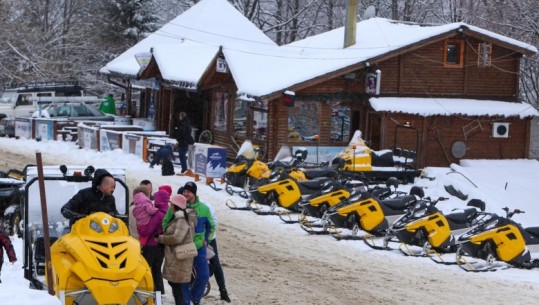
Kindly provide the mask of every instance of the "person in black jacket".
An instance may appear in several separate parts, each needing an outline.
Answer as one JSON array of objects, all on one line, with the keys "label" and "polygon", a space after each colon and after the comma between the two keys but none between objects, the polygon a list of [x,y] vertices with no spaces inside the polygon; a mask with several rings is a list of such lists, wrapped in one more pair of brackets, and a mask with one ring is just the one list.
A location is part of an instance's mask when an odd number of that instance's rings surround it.
[{"label": "person in black jacket", "polygon": [[94,174],[91,187],[83,189],[76,194],[61,208],[61,212],[64,217],[70,220],[70,226],[78,219],[96,212],[104,212],[113,215],[117,215],[118,213],[115,203],[115,197],[112,195],[115,188],[115,181],[113,176],[107,171],[103,169],[97,169]]},{"label": "person in black jacket", "polygon": [[175,124],[174,129],[174,135],[177,141],[178,152],[179,154],[179,158],[181,166],[181,172],[183,173],[188,170],[187,163],[187,159],[188,145],[194,144],[194,140],[191,134],[191,124],[190,120],[185,112],[180,112],[179,117],[179,121]]}]

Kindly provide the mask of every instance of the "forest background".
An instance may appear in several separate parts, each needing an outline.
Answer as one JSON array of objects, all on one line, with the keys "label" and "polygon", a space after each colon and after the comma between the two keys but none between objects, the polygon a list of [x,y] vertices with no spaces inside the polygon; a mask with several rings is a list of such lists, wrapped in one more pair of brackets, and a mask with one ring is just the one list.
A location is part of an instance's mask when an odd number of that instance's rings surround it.
[{"label": "forest background", "polygon": [[[23,82],[77,80],[83,82],[89,94],[100,95],[116,90],[98,70],[104,65],[148,35],[201,0],[0,0],[0,88]],[[367,16],[363,13],[371,6],[376,10],[376,16],[402,21],[429,24],[442,24],[454,22],[465,22],[539,47],[539,8],[536,0],[358,0],[358,22]],[[278,44],[282,45],[343,26],[345,18],[346,0],[229,0],[240,12]],[[539,108],[539,55],[524,58],[521,67],[521,99]]]}]

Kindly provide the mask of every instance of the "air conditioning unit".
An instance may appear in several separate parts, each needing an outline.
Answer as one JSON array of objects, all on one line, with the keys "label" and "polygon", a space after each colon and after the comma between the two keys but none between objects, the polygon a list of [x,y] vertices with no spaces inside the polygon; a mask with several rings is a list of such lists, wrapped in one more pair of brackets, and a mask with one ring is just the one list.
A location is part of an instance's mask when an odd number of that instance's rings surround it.
[{"label": "air conditioning unit", "polygon": [[506,122],[494,122],[492,126],[492,137],[495,138],[508,138],[509,136],[509,131],[510,123]]}]

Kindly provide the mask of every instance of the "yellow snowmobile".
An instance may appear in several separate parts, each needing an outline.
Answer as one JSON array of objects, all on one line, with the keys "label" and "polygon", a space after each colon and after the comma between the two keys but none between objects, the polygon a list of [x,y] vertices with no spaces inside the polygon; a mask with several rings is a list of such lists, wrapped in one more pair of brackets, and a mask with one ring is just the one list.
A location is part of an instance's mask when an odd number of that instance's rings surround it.
[{"label": "yellow snowmobile", "polygon": [[56,294],[64,304],[86,304],[87,300],[95,300],[96,304],[102,305],[109,304],[154,304],[154,285],[150,269],[146,261],[141,254],[140,243],[134,238],[129,235],[128,228],[122,220],[101,212],[90,215],[77,221],[73,226],[71,232],[59,238],[51,247],[51,256],[53,275],[53,286]]},{"label": "yellow snowmobile", "polygon": [[444,253],[454,253],[457,248],[456,236],[458,236],[478,225],[485,222],[489,217],[489,213],[484,213],[485,207],[485,203],[478,199],[473,199],[468,202],[467,208],[455,209],[450,213],[444,214],[436,207],[437,202],[447,200],[443,196],[433,200],[429,197],[425,197],[419,201],[401,217],[395,221],[384,238],[384,244],[387,248],[385,250],[392,249],[387,247],[389,242],[395,242],[400,243],[399,249],[405,256],[427,256],[437,263],[449,265],[455,264],[455,261],[449,261],[444,258]]},{"label": "yellow snowmobile", "polygon": [[333,237],[339,240],[347,239],[350,240],[360,240],[366,238],[357,234],[361,230],[367,232],[371,236],[383,236],[392,225],[401,216],[406,214],[407,210],[415,204],[419,198],[423,197],[425,192],[420,188],[415,186],[411,188],[409,195],[403,195],[401,192],[397,193],[395,198],[387,198],[382,200],[379,198],[369,196],[367,198],[361,194],[344,201],[335,206],[330,208],[326,214],[336,228],[342,228],[352,230],[352,235],[344,235],[339,232],[332,233]]},{"label": "yellow snowmobile", "polygon": [[[487,221],[460,236],[458,240],[459,246],[457,253],[457,263],[463,270],[472,272],[495,271],[499,262],[503,262],[518,268],[530,269],[539,267],[539,259],[532,259],[532,252],[535,256],[539,248],[539,227],[529,227],[525,228],[520,224],[511,219],[514,214],[525,213],[518,209],[511,211],[506,207],[504,209],[506,216],[502,217],[495,214]],[[480,259],[472,263],[471,259]]]},{"label": "yellow snowmobile", "polygon": [[[234,190],[230,185],[227,185],[227,192],[231,195],[235,193],[244,198],[249,198],[245,206],[238,207],[230,198],[226,203],[229,208],[235,210],[254,210],[259,211],[258,207],[252,207],[252,205],[258,203],[265,204],[267,193],[258,192],[258,188],[275,181],[290,177],[299,181],[305,181],[307,178],[303,170],[298,168],[306,158],[307,150],[297,150],[294,156],[292,156],[290,148],[285,145],[281,147],[273,162],[264,163],[257,161],[269,169],[262,174],[260,170],[261,165],[255,166],[251,166],[253,173],[258,174],[258,178],[249,178],[248,195],[247,190],[243,189],[239,191]],[[238,170],[240,170],[240,164],[235,164],[226,171],[230,181],[237,179],[241,179]],[[244,170],[246,175],[249,170]],[[242,166],[245,169],[247,165]],[[233,173],[235,170],[238,174]]]},{"label": "yellow snowmobile", "polygon": [[[59,167],[45,166],[43,169],[44,191],[39,186],[36,167],[28,168],[25,189],[25,198],[23,206],[24,275],[30,282],[30,288],[41,289],[49,288],[49,292],[58,296],[62,304],[74,304],[102,305],[115,304],[144,305],[161,304],[160,292],[154,292],[154,285],[150,269],[142,255],[139,242],[130,236],[125,222],[129,203],[128,189],[125,183],[125,169],[117,168],[106,168],[116,181],[114,195],[119,215],[115,217],[99,212],[77,220],[70,229],[68,220],[64,218],[60,212],[62,206],[81,189],[92,186],[93,167],[63,166]],[[43,219],[44,213],[40,204],[42,190],[45,194],[47,217]],[[50,263],[46,258],[46,235],[50,244]]]},{"label": "yellow snowmobile", "polygon": [[[331,233],[328,229],[334,225],[329,219],[328,211],[339,204],[346,207],[348,204],[368,198],[375,198],[380,200],[399,197],[407,194],[397,190],[399,182],[399,180],[393,177],[386,181],[386,186],[377,185],[372,188],[367,188],[362,182],[358,183],[353,181],[347,181],[345,185],[339,184],[329,184],[323,189],[321,195],[305,200],[300,204],[303,208],[303,212],[305,216],[300,223],[301,227],[308,233],[318,235]],[[321,218],[319,220],[309,221],[307,217]],[[349,198],[354,198],[351,203]],[[320,230],[314,228],[322,228]]]},{"label": "yellow snowmobile", "polygon": [[[416,151],[407,150],[396,147],[396,142],[394,150],[386,149],[379,151],[372,150],[362,138],[362,132],[357,129],[348,146],[341,152],[337,154],[331,164],[340,164],[339,171],[345,175],[357,175],[359,172],[368,182],[375,183],[382,183],[391,177],[395,177],[404,183],[413,182],[415,178],[420,175],[420,171],[415,169],[416,163]],[[397,131],[403,128],[415,130],[411,127],[402,125],[398,125],[396,129],[395,140],[397,139]]]},{"label": "yellow snowmobile", "polygon": [[268,178],[270,174],[270,170],[267,164],[259,160],[259,156],[261,152],[261,149],[255,149],[250,141],[246,140],[242,145],[238,151],[237,157],[232,165],[228,167],[225,173],[225,179],[226,185],[225,190],[231,195],[237,194],[245,199],[249,198],[246,190],[249,186],[264,178]]}]

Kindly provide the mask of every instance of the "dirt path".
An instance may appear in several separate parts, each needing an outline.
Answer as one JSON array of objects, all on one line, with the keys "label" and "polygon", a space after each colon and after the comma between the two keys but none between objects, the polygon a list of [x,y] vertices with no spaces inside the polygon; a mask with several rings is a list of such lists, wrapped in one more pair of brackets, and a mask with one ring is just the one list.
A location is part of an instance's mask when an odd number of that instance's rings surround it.
[{"label": "dirt path", "polygon": [[[515,281],[504,280],[490,274],[467,274],[454,266],[440,266],[421,258],[405,257],[382,251],[367,250],[361,242],[344,241],[338,242],[327,236],[308,236],[295,225],[285,225],[273,215],[263,219],[250,212],[232,211],[224,206],[224,191],[207,196],[206,201],[212,201],[219,217],[218,243],[221,259],[224,266],[228,289],[234,304],[321,304],[466,304],[535,304],[539,298],[539,283],[528,283],[521,280]],[[28,163],[34,163],[35,155],[14,155],[5,147],[0,147],[0,154],[2,158],[0,171],[10,168],[21,168]],[[213,289],[206,299],[203,304],[221,304],[216,285],[212,278]],[[143,173],[128,173],[128,184],[131,189],[140,179]],[[54,157],[44,156],[44,164],[58,164]],[[169,296],[165,304],[174,304]],[[534,270],[522,272],[539,272]]]}]

